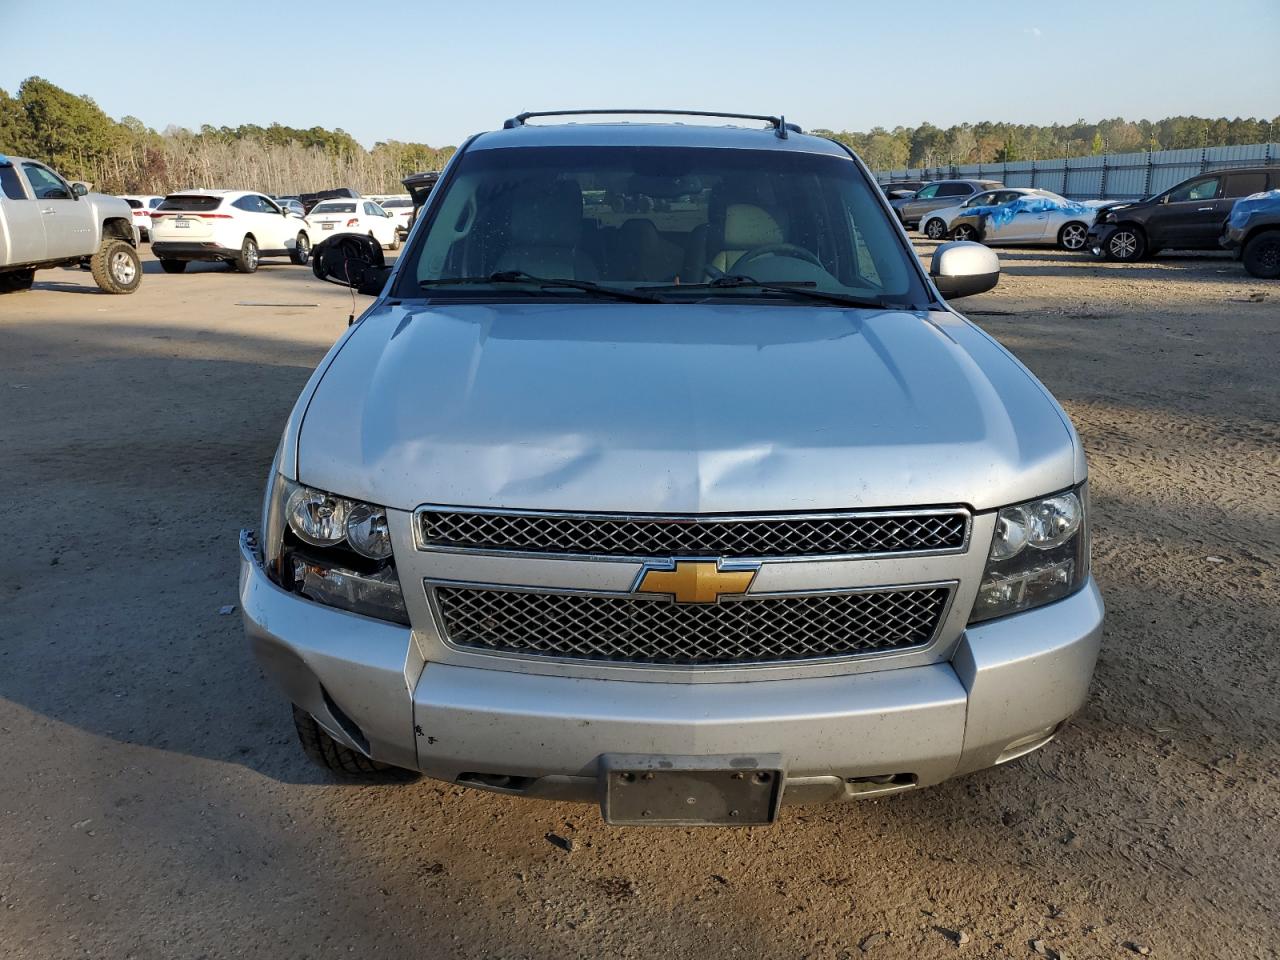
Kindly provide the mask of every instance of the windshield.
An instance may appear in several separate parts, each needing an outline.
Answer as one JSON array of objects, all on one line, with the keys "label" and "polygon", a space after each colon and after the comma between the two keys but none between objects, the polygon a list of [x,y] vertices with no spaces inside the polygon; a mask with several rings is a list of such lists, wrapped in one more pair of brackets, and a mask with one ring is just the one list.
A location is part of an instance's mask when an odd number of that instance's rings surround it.
[{"label": "windshield", "polygon": [[[431,222],[405,256],[412,268],[400,273],[396,296],[420,296],[423,283],[436,295],[464,298],[523,295],[511,281],[487,284],[483,280],[497,273],[590,282],[623,290],[661,285],[663,300],[710,297],[706,283],[732,276],[909,306],[928,300],[910,256],[883,210],[878,191],[848,158],[774,150],[651,147],[545,147],[478,150],[465,153],[444,194],[433,201]],[[714,289],[716,298],[777,300],[781,294],[741,285]]]},{"label": "windshield", "polygon": [[339,202],[323,202],[313,207],[312,214],[329,213],[352,213],[356,212],[356,204],[352,202],[343,203]]}]

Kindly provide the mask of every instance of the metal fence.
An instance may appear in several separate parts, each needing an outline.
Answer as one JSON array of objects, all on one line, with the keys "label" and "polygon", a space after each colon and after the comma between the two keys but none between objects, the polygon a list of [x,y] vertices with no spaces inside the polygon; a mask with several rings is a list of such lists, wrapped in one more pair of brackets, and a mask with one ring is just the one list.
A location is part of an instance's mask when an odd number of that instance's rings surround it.
[{"label": "metal fence", "polygon": [[1102,199],[1131,199],[1151,196],[1199,173],[1232,167],[1280,164],[1280,142],[1208,148],[1120,154],[1108,154],[1044,160],[945,166],[876,172],[877,181],[976,178],[1000,181],[1009,187],[1035,187],[1050,190],[1073,200]]}]

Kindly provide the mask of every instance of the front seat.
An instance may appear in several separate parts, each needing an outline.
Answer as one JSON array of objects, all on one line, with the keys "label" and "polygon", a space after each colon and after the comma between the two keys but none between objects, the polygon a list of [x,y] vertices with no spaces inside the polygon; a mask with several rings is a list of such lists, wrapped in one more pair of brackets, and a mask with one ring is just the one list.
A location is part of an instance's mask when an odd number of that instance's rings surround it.
[{"label": "front seat", "polygon": [[710,259],[710,266],[727,274],[743,255],[756,248],[784,242],[783,232],[777,221],[763,208],[754,204],[734,203],[727,206],[725,214],[723,236],[724,248]]},{"label": "front seat", "polygon": [[583,225],[583,200],[580,186],[574,180],[558,180],[548,186],[528,189],[514,200],[511,212],[509,236],[510,242],[495,266],[496,271],[520,270],[540,277],[594,280],[597,276],[595,265],[580,249]]}]

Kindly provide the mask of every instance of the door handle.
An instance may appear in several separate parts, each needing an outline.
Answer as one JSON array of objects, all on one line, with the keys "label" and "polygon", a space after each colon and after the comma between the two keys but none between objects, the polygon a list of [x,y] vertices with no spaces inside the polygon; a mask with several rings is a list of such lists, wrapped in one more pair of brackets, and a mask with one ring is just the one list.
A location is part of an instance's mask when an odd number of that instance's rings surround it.
[{"label": "door handle", "polygon": [[56,212],[55,208],[45,208],[41,210],[42,215],[48,215],[55,214]]},{"label": "door handle", "polygon": [[1205,207],[1197,208],[1197,212],[1212,212],[1215,208],[1212,206]]}]

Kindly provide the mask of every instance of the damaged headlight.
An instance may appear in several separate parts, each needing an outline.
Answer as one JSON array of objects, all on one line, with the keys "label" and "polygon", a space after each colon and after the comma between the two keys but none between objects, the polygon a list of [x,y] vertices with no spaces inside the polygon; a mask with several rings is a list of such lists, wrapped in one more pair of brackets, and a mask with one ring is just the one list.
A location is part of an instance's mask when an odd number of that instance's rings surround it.
[{"label": "damaged headlight", "polygon": [[1066,597],[1083,587],[1089,572],[1089,547],[1086,511],[1088,491],[1083,487],[1026,503],[1003,508],[998,514],[988,559],[969,622],[975,623],[1038,607]]},{"label": "damaged headlight", "polygon": [[393,555],[386,509],[309,487],[274,474],[264,507],[264,557],[269,576],[280,586],[316,602],[371,617],[408,625],[409,621]]}]

